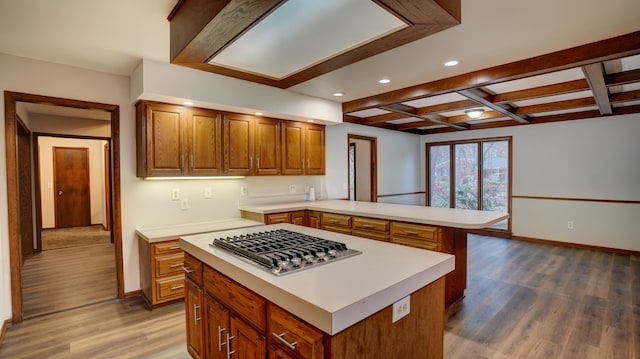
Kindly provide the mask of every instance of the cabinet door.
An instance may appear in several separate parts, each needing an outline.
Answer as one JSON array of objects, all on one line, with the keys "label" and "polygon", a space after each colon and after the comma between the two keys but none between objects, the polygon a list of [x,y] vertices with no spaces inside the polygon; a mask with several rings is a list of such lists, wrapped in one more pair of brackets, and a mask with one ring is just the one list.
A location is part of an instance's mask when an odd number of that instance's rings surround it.
[{"label": "cabinet door", "polygon": [[269,359],[296,359],[296,357],[288,354],[288,352],[287,352],[276,345],[272,343],[269,347],[268,356]]},{"label": "cabinet door", "polygon": [[265,358],[267,349],[266,346],[266,337],[240,319],[232,314],[230,324],[233,338],[231,341],[232,345],[232,349],[236,358]]},{"label": "cabinet door", "polygon": [[229,325],[230,315],[228,310],[218,302],[207,294],[205,294],[205,321],[206,355],[205,357],[209,359],[227,359],[227,339],[230,334],[230,330]]},{"label": "cabinet door", "polygon": [[245,115],[230,114],[224,116],[223,125],[224,166],[223,174],[230,175],[239,175],[243,176],[252,174],[253,164],[253,151],[254,138],[253,118]]},{"label": "cabinet door", "polygon": [[304,139],[304,130],[305,124],[296,122],[283,121],[281,125],[282,129],[282,175],[303,175],[304,173],[305,152]]},{"label": "cabinet door", "polygon": [[255,123],[255,148],[254,146],[255,167],[254,174],[259,175],[280,175],[280,166],[281,156],[280,151],[281,147],[280,140],[280,121],[264,118],[256,118]]},{"label": "cabinet door", "polygon": [[185,279],[185,308],[186,320],[187,342],[187,348],[192,357],[193,358],[198,359],[202,357],[203,351],[203,323],[202,319],[204,298],[202,289],[188,279]]},{"label": "cabinet door", "polygon": [[306,211],[294,211],[296,212],[291,212],[291,223],[294,224],[302,226],[307,226],[308,221],[307,220],[307,216]]},{"label": "cabinet door", "polygon": [[306,162],[305,173],[308,175],[325,175],[325,127],[320,125],[312,125],[306,124],[306,131],[305,146]]},{"label": "cabinet door", "polygon": [[215,112],[201,109],[191,109],[188,119],[189,149],[188,173],[194,175],[218,175],[222,173],[221,164],[221,135],[220,131],[221,125],[221,119],[219,114]]},{"label": "cabinet door", "polygon": [[312,228],[316,228],[319,229],[321,228],[321,213],[319,212],[309,212],[308,215],[308,226]]},{"label": "cabinet door", "polygon": [[[143,177],[155,175],[164,176],[178,176],[182,174],[184,159],[183,154],[184,150],[183,137],[183,107],[144,102],[137,105],[142,107],[143,115],[138,118],[138,125],[140,136],[138,146],[138,158],[139,162],[138,175]],[[141,167],[140,162],[144,163]]]}]

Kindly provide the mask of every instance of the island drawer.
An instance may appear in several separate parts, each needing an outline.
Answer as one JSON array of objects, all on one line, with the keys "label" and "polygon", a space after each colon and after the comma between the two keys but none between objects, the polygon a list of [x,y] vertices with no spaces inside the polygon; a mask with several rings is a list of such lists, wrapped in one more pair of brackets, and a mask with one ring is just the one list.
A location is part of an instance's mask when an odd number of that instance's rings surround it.
[{"label": "island drawer", "polygon": [[351,216],[331,213],[322,213],[322,222],[323,226],[340,227],[345,227],[351,229],[351,220],[352,220]]},{"label": "island drawer", "polygon": [[157,278],[155,282],[157,298],[156,299],[158,303],[182,298],[184,295],[184,288],[185,284],[184,279],[184,275],[180,274],[180,275],[173,276],[165,278],[158,279]]},{"label": "island drawer", "polygon": [[353,217],[353,229],[372,231],[384,232],[388,233],[389,229],[389,220],[382,220],[369,218],[357,217]]},{"label": "island drawer", "polygon": [[279,348],[292,357],[311,358],[321,359],[323,356],[323,333],[314,327],[300,320],[276,305],[269,303],[267,308],[268,316],[268,331],[270,343],[275,343]]},{"label": "island drawer", "polygon": [[232,309],[245,320],[262,330],[266,330],[266,300],[258,295],[210,267],[205,266],[203,272],[204,290],[214,297],[222,304]]},{"label": "island drawer", "polygon": [[184,265],[183,269],[187,278],[191,280],[199,286],[202,287],[203,283],[203,274],[202,263],[197,259],[186,253],[185,252],[184,259]]},{"label": "island drawer", "polygon": [[178,253],[182,252],[179,246],[178,240],[176,239],[177,240],[163,241],[165,242],[153,243],[152,246],[154,255],[163,255],[173,253]]},{"label": "island drawer", "polygon": [[182,272],[183,260],[184,256],[183,253],[177,253],[168,255],[156,257],[155,260],[155,264],[156,276],[161,276],[180,273]]},{"label": "island drawer", "polygon": [[273,213],[275,214],[271,214],[265,215],[265,224],[269,225],[271,224],[290,223],[290,214],[288,213]]},{"label": "island drawer", "polygon": [[438,242],[437,232],[438,228],[424,225],[411,224],[396,222],[391,222],[391,238],[395,237],[400,236],[414,239],[424,241],[429,241],[437,244]]},{"label": "island drawer", "polygon": [[439,247],[438,243],[422,240],[424,239],[415,238],[401,237],[397,236],[395,237],[391,237],[391,242],[394,243],[399,244],[435,251],[439,251]]},{"label": "island drawer", "polygon": [[388,232],[384,232],[372,231],[354,229],[351,234],[354,236],[370,239],[388,242],[390,239]]}]

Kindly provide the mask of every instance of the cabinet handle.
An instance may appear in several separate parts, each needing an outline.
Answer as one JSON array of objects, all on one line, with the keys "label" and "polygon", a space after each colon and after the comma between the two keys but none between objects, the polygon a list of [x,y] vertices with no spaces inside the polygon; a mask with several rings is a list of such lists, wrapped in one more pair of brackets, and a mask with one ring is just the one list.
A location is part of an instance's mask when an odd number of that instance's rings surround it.
[{"label": "cabinet handle", "polygon": [[177,263],[169,265],[170,268],[173,268],[182,267],[182,263]]},{"label": "cabinet handle", "polygon": [[236,352],[231,350],[231,340],[235,338],[234,336],[230,336],[227,332],[227,343],[226,341],[227,349],[227,359],[230,359],[232,354],[233,354]]},{"label": "cabinet handle", "polygon": [[184,169],[184,155],[181,155],[180,164],[181,169]]},{"label": "cabinet handle", "polygon": [[257,157],[256,162],[256,168],[260,168],[260,157]]},{"label": "cabinet handle", "polygon": [[174,286],[170,287],[170,291],[171,289],[172,291],[177,289],[181,289],[184,288],[184,285],[177,285],[179,286]]},{"label": "cabinet handle", "polygon": [[190,168],[193,169],[194,167],[194,161],[193,154],[190,154]]},{"label": "cabinet handle", "polygon": [[227,343],[222,341],[222,335],[221,335],[223,331],[226,331],[226,328],[221,328],[219,325],[218,328],[218,343],[219,351],[222,351],[222,346],[226,345]]},{"label": "cabinet handle", "polygon": [[282,337],[287,333],[276,334],[275,332],[272,332],[272,336],[290,349],[290,350],[295,351],[296,351],[296,349],[297,341],[292,343],[290,343]]},{"label": "cabinet handle", "polygon": [[195,272],[195,270],[193,269],[187,268],[189,267],[182,266],[183,271],[188,274]]},{"label": "cabinet handle", "polygon": [[171,250],[176,250],[181,248],[178,246],[174,246],[169,248]]},{"label": "cabinet handle", "polygon": [[339,223],[339,220],[332,219],[328,221],[331,223]]},{"label": "cabinet handle", "polygon": [[375,228],[374,227],[373,225],[365,224],[361,226],[364,228],[371,229]]},{"label": "cabinet handle", "polygon": [[197,325],[197,322],[200,321],[201,318],[197,317],[197,310],[201,307],[193,303],[194,320],[194,325]]},{"label": "cabinet handle", "polygon": [[311,160],[307,159],[307,169],[310,169],[310,161]]},{"label": "cabinet handle", "polygon": [[418,232],[414,231],[405,231],[405,234],[412,235],[418,235]]}]

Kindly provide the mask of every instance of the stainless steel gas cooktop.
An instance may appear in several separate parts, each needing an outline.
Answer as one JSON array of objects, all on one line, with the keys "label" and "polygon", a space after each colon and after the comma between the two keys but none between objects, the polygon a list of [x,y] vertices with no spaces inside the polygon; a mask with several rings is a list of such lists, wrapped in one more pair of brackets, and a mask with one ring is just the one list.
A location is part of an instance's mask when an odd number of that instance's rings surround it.
[{"label": "stainless steel gas cooktop", "polygon": [[214,247],[220,247],[254,263],[276,275],[282,275],[294,272],[361,254],[362,252],[348,248],[344,243],[329,240],[283,229],[268,231],[222,238],[215,238],[210,245]]}]

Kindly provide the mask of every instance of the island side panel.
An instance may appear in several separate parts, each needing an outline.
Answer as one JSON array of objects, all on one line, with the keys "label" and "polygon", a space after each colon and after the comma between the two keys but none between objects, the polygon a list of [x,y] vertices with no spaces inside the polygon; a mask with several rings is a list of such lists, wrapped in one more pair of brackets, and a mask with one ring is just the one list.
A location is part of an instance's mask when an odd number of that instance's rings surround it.
[{"label": "island side panel", "polygon": [[442,227],[442,246],[440,251],[444,253],[455,255],[455,269],[445,276],[446,280],[445,299],[445,306],[448,307],[464,298],[464,294],[467,284],[467,230],[465,229]]},{"label": "island side panel", "polygon": [[325,358],[357,358],[361,359],[388,358],[420,358],[424,359],[443,358],[444,316],[444,301],[445,281],[443,277],[411,294],[410,307],[410,313],[396,322],[392,324],[392,305],[329,338],[325,344]]}]

